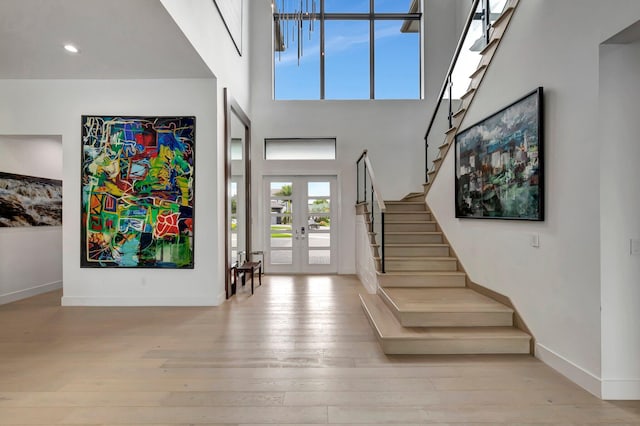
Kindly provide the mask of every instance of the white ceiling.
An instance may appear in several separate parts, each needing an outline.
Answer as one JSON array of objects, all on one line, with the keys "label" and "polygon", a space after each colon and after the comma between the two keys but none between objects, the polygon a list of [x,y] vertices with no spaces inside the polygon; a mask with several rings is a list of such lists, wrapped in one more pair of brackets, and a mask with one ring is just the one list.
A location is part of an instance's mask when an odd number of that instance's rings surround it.
[{"label": "white ceiling", "polygon": [[[0,0],[0,79],[29,79],[166,78],[202,78],[213,77],[211,72],[158,0]],[[65,43],[74,43],[80,50],[79,54],[69,54],[62,48]]]}]

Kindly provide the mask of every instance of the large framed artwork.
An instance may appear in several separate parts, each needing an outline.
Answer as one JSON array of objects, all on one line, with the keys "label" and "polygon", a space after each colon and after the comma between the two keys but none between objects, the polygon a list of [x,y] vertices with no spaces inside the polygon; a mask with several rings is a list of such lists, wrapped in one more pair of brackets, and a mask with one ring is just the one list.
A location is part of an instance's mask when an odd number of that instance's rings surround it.
[{"label": "large framed artwork", "polygon": [[0,172],[0,227],[62,226],[62,181],[58,180],[14,174]]},{"label": "large framed artwork", "polygon": [[195,117],[144,117],[90,116],[82,116],[81,215],[81,267],[146,268],[194,268]]},{"label": "large framed artwork", "polygon": [[455,138],[455,199],[456,218],[479,218],[512,219],[538,221],[544,220],[543,103],[543,88],[540,87],[508,106],[457,134]]}]

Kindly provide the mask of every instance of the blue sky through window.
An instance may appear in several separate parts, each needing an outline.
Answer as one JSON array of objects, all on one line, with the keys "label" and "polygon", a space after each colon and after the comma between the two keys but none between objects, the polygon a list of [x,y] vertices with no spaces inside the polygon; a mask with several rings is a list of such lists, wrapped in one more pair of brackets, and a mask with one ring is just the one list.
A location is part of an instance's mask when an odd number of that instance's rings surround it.
[{"label": "blue sky through window", "polygon": [[[369,20],[356,21],[334,20],[327,19],[325,23],[325,99],[370,99]],[[404,33],[400,31],[403,21],[391,21],[381,20],[375,22],[375,99],[420,99],[420,44],[419,33]],[[274,94],[276,100],[320,100],[320,24],[316,22],[315,31],[309,34],[309,22],[305,21],[303,30],[302,57],[298,60],[297,42],[289,40],[289,46],[282,52],[275,52]],[[330,13],[369,13],[369,0],[325,0],[325,12]],[[375,0],[375,13],[408,13],[412,0]],[[295,24],[289,22],[289,28],[283,27],[284,35],[294,33]]]}]

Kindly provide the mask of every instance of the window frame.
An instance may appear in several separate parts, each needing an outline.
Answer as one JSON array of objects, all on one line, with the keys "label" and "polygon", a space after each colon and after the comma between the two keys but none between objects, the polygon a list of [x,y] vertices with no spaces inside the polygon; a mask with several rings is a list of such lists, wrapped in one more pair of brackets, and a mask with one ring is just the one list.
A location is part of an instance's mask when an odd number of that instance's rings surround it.
[{"label": "window frame", "polygon": [[[421,1],[416,0],[411,3],[410,11],[405,13],[375,12],[375,0],[369,0],[369,13],[352,12],[348,13],[324,12],[325,0],[319,0],[320,11],[316,15],[316,20],[319,25],[320,53],[320,100],[325,100],[325,21],[332,20],[369,21],[369,69],[370,75],[369,84],[370,100],[376,100],[375,93],[375,22],[384,20],[405,21],[403,28],[410,21],[419,21],[419,39],[420,43],[419,56],[419,95],[417,99],[422,99],[423,64],[422,57],[422,45],[423,41],[421,20],[422,22]],[[274,28],[272,46],[272,53],[276,52],[276,46],[278,35],[280,31],[276,26],[278,22],[286,19],[293,20],[300,19],[299,15],[292,13],[282,13],[274,11],[272,15]],[[274,59],[272,68],[273,100],[280,100],[275,97],[275,82],[276,64]],[[301,19],[306,22],[311,19],[310,15],[302,14]],[[351,100],[346,98],[341,100]]]},{"label": "window frame", "polygon": [[[337,137],[293,137],[275,138],[272,137],[264,139],[263,150],[263,159],[266,161],[336,161],[338,158],[337,141]],[[271,142],[276,142],[285,143],[289,142],[296,143],[314,142],[317,141],[321,141],[329,144],[333,143],[333,158],[317,158],[313,159],[309,158],[268,158],[268,149],[267,145]]]}]

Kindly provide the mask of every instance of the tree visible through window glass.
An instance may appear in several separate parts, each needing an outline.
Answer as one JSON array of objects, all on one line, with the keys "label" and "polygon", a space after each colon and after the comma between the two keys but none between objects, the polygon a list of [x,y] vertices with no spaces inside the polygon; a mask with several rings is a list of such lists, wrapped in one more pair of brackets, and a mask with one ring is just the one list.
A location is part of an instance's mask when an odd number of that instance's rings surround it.
[{"label": "tree visible through window glass", "polygon": [[[277,0],[274,5],[274,99],[279,100],[359,99],[419,99],[421,95],[420,24],[421,14],[417,9],[415,0],[374,0],[372,13],[370,0],[309,0],[309,4],[316,4],[315,13],[299,13],[300,2],[287,0]],[[293,18],[301,19],[303,24],[301,32]]]}]

